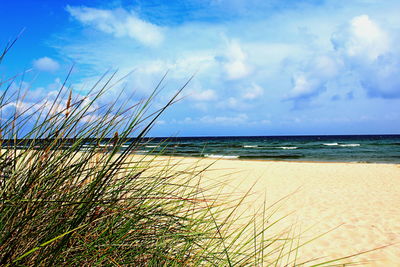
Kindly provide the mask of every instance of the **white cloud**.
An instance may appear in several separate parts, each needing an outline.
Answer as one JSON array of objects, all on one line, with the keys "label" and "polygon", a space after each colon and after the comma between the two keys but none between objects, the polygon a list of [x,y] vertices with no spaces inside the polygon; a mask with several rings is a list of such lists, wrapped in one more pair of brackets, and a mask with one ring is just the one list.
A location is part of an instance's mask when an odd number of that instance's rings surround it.
[{"label": "white cloud", "polygon": [[[21,94],[18,100],[15,99],[16,95],[10,99],[9,104],[4,106],[7,110],[7,116],[15,110],[19,113],[23,112],[23,116],[28,116],[32,115],[36,119],[47,113],[54,114],[61,112],[65,113],[68,101],[69,91],[63,84],[62,80],[59,78],[55,78],[53,82],[44,87],[32,88],[32,84],[26,82],[18,83],[11,83],[11,92],[21,89]],[[86,122],[96,120],[102,118],[100,108],[106,104],[104,96],[100,96],[94,104],[91,96],[73,92],[71,105],[81,102],[80,104],[75,106],[78,110],[86,109],[86,115],[82,118],[81,122]],[[13,109],[9,110],[11,106]],[[60,90],[62,91],[60,96]]]},{"label": "white cloud", "polygon": [[43,57],[38,59],[33,62],[33,66],[37,69],[43,71],[53,72],[59,69],[60,66],[59,63],[51,58],[47,57]]},{"label": "white cloud", "polygon": [[379,56],[388,52],[390,48],[390,43],[388,34],[376,23],[370,19],[368,15],[362,15],[353,18],[350,23],[332,36],[332,42],[334,45],[336,50],[341,52],[350,57],[355,57],[363,61],[367,60],[371,61],[376,60]]},{"label": "white cloud", "polygon": [[314,54],[314,58],[308,61],[308,63],[301,66],[292,78],[293,88],[285,98],[296,102],[301,101],[308,100],[319,95],[326,90],[329,82],[338,81],[349,73],[355,84],[360,84],[366,91],[368,95],[374,97],[393,98],[400,97],[400,70],[398,66],[400,65],[400,51],[397,47],[393,46],[393,39],[396,35],[396,33],[389,34],[389,31],[383,28],[376,22],[366,15],[361,15],[353,18],[347,23],[338,28],[332,35],[331,40],[334,49],[334,53],[330,52],[326,52],[320,55]]},{"label": "white cloud", "polygon": [[165,125],[167,122],[164,120],[157,120],[155,123],[155,124],[160,125]]},{"label": "white cloud", "polygon": [[[172,118],[171,123],[182,124],[193,124],[197,125],[202,124],[216,124],[228,126],[226,125],[232,125],[234,126],[240,124],[249,124],[256,123],[253,121],[249,121],[249,119],[248,115],[243,113],[240,113],[235,115],[229,116],[211,116],[209,115],[201,117],[195,118],[190,117],[186,117],[180,120],[173,119]],[[267,124],[271,122],[267,120],[262,120],[264,121],[260,121],[257,123],[262,123]]]},{"label": "white cloud", "polygon": [[243,98],[248,100],[252,100],[257,98],[263,95],[264,91],[262,87],[261,87],[255,83],[253,83],[251,87],[247,88],[243,95]]},{"label": "white cloud", "polygon": [[310,98],[318,95],[326,89],[326,85],[329,80],[335,78],[339,74],[342,67],[341,60],[332,56],[326,55],[319,55],[321,56],[316,56],[304,65],[301,69],[302,70],[292,75],[292,89],[286,97],[286,99],[297,101],[298,100],[310,99]]},{"label": "white cloud", "polygon": [[[66,109],[68,100],[68,93],[63,99],[56,99],[59,92],[58,90],[44,91],[43,88],[38,88],[32,91],[28,91],[25,98],[21,100],[12,102],[10,104],[8,107],[13,107],[17,109],[17,113],[23,113],[25,117],[33,114],[35,118],[43,119],[43,116],[48,113],[52,115],[63,112],[65,115],[67,111]],[[72,105],[81,101],[83,102],[79,105],[74,107],[81,111],[85,108],[85,116],[80,119],[80,122],[92,122],[96,120],[103,119],[104,115],[99,112],[100,108],[99,104],[91,102],[93,101],[89,96],[85,96],[74,93],[72,96]],[[51,88],[54,84],[50,84],[47,88]]]},{"label": "white cloud", "polygon": [[[157,12],[152,13],[140,8],[141,4],[135,4],[137,13],[131,13],[131,9],[121,10],[88,9],[75,7],[68,11],[86,29],[90,27],[109,34],[94,34],[89,30],[82,31],[58,48],[64,55],[89,72],[80,72],[81,77],[92,76],[110,68],[118,68],[122,74],[135,70],[125,82],[128,91],[149,92],[168,69],[169,71],[162,94],[169,95],[194,73],[195,77],[183,93],[189,101],[181,101],[176,112],[166,115],[166,121],[181,121],[187,116],[192,119],[192,124],[201,127],[202,121],[226,121],[236,117],[236,113],[246,113],[254,117],[254,121],[258,122],[262,119],[257,111],[268,108],[272,117],[277,118],[271,125],[276,125],[280,118],[290,112],[291,106],[311,107],[322,112],[316,114],[311,110],[304,109],[295,111],[300,114],[324,116],[333,107],[341,107],[329,114],[344,111],[351,101],[350,117],[359,112],[371,114],[387,108],[383,105],[373,105],[377,103],[399,103],[380,99],[366,99],[360,84],[370,96],[383,97],[399,97],[399,48],[395,48],[400,20],[386,3],[372,8],[357,4],[329,0],[320,5],[304,5],[266,14],[266,10],[261,10],[262,16],[255,18],[250,16],[232,17],[227,24],[224,16],[219,20],[198,19],[201,14],[179,14],[179,19],[167,12],[159,16],[163,9],[154,8]],[[154,25],[162,37],[160,46],[154,47],[138,45],[139,39],[129,32],[127,18],[132,17],[143,21],[142,11],[155,21],[168,23]],[[341,100],[330,102],[333,95],[339,95]],[[346,98],[346,93],[354,94],[354,99]],[[385,16],[389,8],[392,15]],[[283,97],[290,101],[282,102]],[[268,107],[263,106],[268,100]],[[147,23],[154,21],[145,19]],[[387,105],[394,109],[393,104]],[[201,10],[209,12],[207,8]]]},{"label": "white cloud", "polygon": [[247,63],[246,62],[247,56],[242,49],[238,41],[234,40],[229,42],[227,47],[226,56],[227,62],[224,63],[224,68],[227,74],[228,78],[229,79],[234,80],[243,78],[249,75],[251,71],[251,70]]},{"label": "white cloud", "polygon": [[152,46],[154,45],[158,45],[163,41],[164,37],[161,28],[158,26],[138,18],[137,15],[132,12],[128,12],[122,9],[108,10],[84,7],[77,7],[67,6],[67,10],[70,14],[72,16],[79,21],[84,24],[92,26],[105,33],[112,34],[117,37],[129,37],[138,41],[143,44]]},{"label": "white cloud", "polygon": [[151,74],[157,73],[158,74],[163,73],[167,70],[170,70],[169,76],[181,77],[196,73],[198,71],[206,71],[215,65],[215,56],[211,52],[207,51],[203,51],[190,51],[194,54],[187,53],[174,60],[163,60],[159,59],[151,60],[142,63],[140,67],[139,66],[137,70],[146,75]]},{"label": "white cloud", "polygon": [[314,58],[311,63],[313,65],[308,68],[312,68],[312,69],[314,73],[318,73],[321,78],[327,79],[335,77],[339,74],[343,64],[341,59],[334,56],[326,55],[322,55]]},{"label": "white cloud", "polygon": [[202,91],[193,91],[189,93],[189,97],[194,100],[197,101],[210,101],[215,100],[217,99],[217,95],[215,91],[210,89]]},{"label": "white cloud", "polygon": [[321,88],[321,81],[318,79],[310,77],[305,73],[299,73],[294,75],[292,83],[293,83],[293,87],[288,96],[289,99],[302,99],[310,97],[316,95]]},{"label": "white cloud", "polygon": [[221,109],[238,110],[242,109],[244,104],[245,103],[243,103],[235,97],[227,97],[218,102],[216,106]]},{"label": "white cloud", "polygon": [[215,107],[221,110],[232,111],[240,111],[242,112],[246,110],[253,109],[254,109],[255,105],[249,101],[245,101],[251,99],[245,99],[242,95],[238,94],[237,96],[228,96],[230,95],[226,93],[225,98],[220,98],[218,102],[215,105]]},{"label": "white cloud", "polygon": [[247,114],[243,113],[240,113],[235,115],[229,116],[211,116],[209,115],[197,118],[187,117],[180,120],[173,119],[169,122],[172,124],[193,125],[205,124],[212,125],[216,124],[221,125],[228,126],[247,125],[251,126],[252,125],[258,125],[262,124],[264,125],[268,125],[272,123],[272,121],[268,119],[255,120],[251,120]]},{"label": "white cloud", "polygon": [[360,73],[362,77],[360,81],[362,86],[366,90],[369,95],[373,97],[394,98],[400,98],[400,57],[392,54],[389,54],[384,56],[380,56],[378,59],[368,66],[360,70]]},{"label": "white cloud", "polygon": [[213,124],[217,124],[234,125],[246,123],[248,120],[248,116],[245,114],[239,114],[235,116],[218,116],[214,117],[210,116],[205,116],[200,119],[200,120],[202,123]]},{"label": "white cloud", "polygon": [[366,15],[362,15],[353,18],[346,27],[341,29],[333,35],[332,40],[333,45],[349,71],[353,73],[357,76],[362,87],[367,91],[368,95],[373,97],[394,98],[400,97],[400,49],[394,44],[393,40],[400,37],[397,32],[390,32],[380,26]]}]

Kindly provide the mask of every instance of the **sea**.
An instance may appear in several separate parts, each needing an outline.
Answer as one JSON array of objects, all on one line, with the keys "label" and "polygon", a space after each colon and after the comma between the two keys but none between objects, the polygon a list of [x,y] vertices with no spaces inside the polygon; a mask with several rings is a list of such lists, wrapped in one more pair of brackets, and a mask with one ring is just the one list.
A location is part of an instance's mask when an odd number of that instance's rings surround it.
[{"label": "sea", "polygon": [[189,137],[159,138],[148,139],[135,153],[142,154],[157,154],[177,156],[183,156],[222,159],[289,161],[311,161],[334,162],[390,163],[400,163],[400,135],[314,135],[312,136],[245,136]]},{"label": "sea", "polygon": [[[384,163],[400,163],[400,135],[312,135],[308,136],[219,136],[197,137],[171,137],[141,138],[139,143],[136,138],[126,139],[119,152],[126,150],[133,141],[137,145],[129,152],[136,154],[164,155],[220,159],[247,160],[290,161],[343,162]],[[110,152],[113,148],[113,138],[98,140],[93,138],[82,143],[81,151],[89,150],[101,146]],[[17,148],[22,149],[28,146],[32,140],[18,140]],[[45,140],[40,141],[34,141],[34,148],[41,149]],[[13,140],[3,141],[2,147],[13,145]],[[66,147],[73,143],[73,138],[66,142]]]}]

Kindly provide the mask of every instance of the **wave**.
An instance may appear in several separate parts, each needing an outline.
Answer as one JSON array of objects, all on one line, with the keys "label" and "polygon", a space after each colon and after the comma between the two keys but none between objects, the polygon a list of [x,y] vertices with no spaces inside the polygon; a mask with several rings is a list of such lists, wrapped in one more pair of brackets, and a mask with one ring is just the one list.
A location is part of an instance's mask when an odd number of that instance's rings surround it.
[{"label": "wave", "polygon": [[361,145],[359,144],[341,144],[338,146],[345,147],[357,147]]},{"label": "wave", "polygon": [[220,158],[225,159],[235,159],[240,157],[237,155],[224,155],[208,154],[203,155],[208,158],[217,158],[222,159]]},{"label": "wave", "polygon": [[243,155],[245,156],[240,156],[240,159],[257,159],[272,160],[277,159],[275,160],[293,159],[305,159],[304,156],[305,155]]},{"label": "wave", "polygon": [[284,147],[278,147],[285,150],[287,150],[297,149],[299,147],[288,147],[282,146]]},{"label": "wave", "polygon": [[259,146],[255,145],[243,145],[243,148],[256,148]]},{"label": "wave", "polygon": [[139,151],[134,151],[134,153],[147,153],[150,151],[144,150],[137,150]]},{"label": "wave", "polygon": [[340,144],[336,143],[325,143],[322,145],[329,146],[337,146]]},{"label": "wave", "polygon": [[151,148],[156,148],[160,146],[156,145],[147,145],[144,147]]},{"label": "wave", "polygon": [[112,144],[101,144],[97,147],[101,148],[106,149],[104,148],[111,149],[115,146]]}]

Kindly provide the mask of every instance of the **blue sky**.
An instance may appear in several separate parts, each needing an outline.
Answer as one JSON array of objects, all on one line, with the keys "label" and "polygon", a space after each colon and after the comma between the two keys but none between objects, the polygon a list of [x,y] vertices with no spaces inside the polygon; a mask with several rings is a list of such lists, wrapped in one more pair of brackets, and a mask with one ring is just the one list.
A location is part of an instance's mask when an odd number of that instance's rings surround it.
[{"label": "blue sky", "polygon": [[398,0],[305,0],[259,0],[115,1],[86,1],[82,0],[64,1],[3,1],[0,16],[1,26],[0,41],[3,45],[25,28],[24,32],[11,52],[0,67],[1,75],[7,77],[24,70],[31,69],[26,81],[31,90],[25,101],[32,102],[49,97],[65,76],[71,66],[75,64],[71,82],[75,91],[83,90],[107,70],[117,69],[120,76],[134,72],[108,94],[111,100],[122,87],[139,98],[149,94],[165,72],[169,71],[163,92],[154,103],[155,108],[161,105],[195,73],[194,78],[183,93],[185,97],[166,112],[158,122],[152,133],[158,136],[251,135],[364,134],[400,133],[400,21]]}]

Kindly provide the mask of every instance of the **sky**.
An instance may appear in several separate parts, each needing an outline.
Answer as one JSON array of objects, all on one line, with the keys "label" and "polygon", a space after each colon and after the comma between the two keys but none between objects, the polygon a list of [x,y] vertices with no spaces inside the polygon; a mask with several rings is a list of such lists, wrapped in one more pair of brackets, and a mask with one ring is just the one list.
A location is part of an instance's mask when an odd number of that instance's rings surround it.
[{"label": "sky", "polygon": [[191,81],[182,93],[182,99],[169,108],[156,123],[151,135],[158,136],[316,135],[337,134],[400,134],[400,15],[400,0],[169,0],[104,1],[96,0],[63,0],[11,1],[3,0],[0,12],[0,47],[23,31],[17,42],[0,66],[1,78],[10,77],[25,70],[30,70],[25,82],[30,91],[25,100],[31,104],[51,96],[73,66],[70,82],[74,92],[83,92],[105,72],[117,70],[117,78],[130,74],[107,94],[109,99],[116,99],[121,89],[134,96],[132,101],[148,96],[167,71],[162,92],[153,103],[154,107],[160,107],[193,76]]}]

